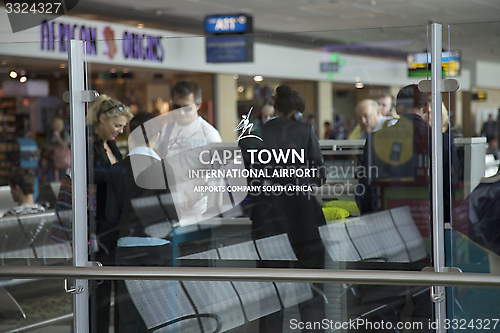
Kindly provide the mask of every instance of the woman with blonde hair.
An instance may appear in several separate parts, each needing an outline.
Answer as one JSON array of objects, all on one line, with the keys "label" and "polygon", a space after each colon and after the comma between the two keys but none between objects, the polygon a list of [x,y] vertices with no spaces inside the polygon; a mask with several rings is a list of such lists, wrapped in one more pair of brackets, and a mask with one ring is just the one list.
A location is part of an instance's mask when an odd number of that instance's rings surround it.
[{"label": "woman with blonde hair", "polygon": [[[444,103],[442,103],[442,132],[445,134],[449,127],[449,118],[448,111]],[[431,126],[431,119],[432,119],[430,110],[424,114],[424,120],[427,122],[428,126]]]},{"label": "woman with blonde hair", "polygon": [[[91,260],[96,260],[105,265],[114,265],[115,250],[119,234],[117,227],[108,222],[105,216],[108,171],[112,165],[122,160],[122,156],[114,141],[118,135],[122,134],[126,125],[134,117],[128,108],[119,101],[102,94],[93,104],[87,115],[87,124],[90,128],[89,157],[89,165],[94,167],[89,173],[89,184],[95,184],[95,213],[90,216],[95,222],[90,224],[90,232],[94,231],[97,236],[99,249]],[[99,284],[93,283],[93,300],[91,304],[90,323],[93,328],[91,332],[109,332],[111,281],[103,281]]]}]

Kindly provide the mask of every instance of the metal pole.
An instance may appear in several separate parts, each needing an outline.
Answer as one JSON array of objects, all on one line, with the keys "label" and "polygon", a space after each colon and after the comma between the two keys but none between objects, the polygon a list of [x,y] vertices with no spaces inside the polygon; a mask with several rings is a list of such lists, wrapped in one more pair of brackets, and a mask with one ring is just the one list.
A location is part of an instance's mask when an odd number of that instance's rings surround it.
[{"label": "metal pole", "polygon": [[68,278],[106,280],[163,280],[186,281],[226,281],[253,282],[336,283],[417,286],[429,286],[433,285],[467,287],[500,288],[500,275],[496,274],[476,273],[461,273],[425,271],[399,271],[365,270],[325,269],[284,269],[205,267],[147,267],[117,266],[89,267],[40,267],[4,266],[0,271],[0,278],[27,279],[31,278],[44,279],[61,279]]},{"label": "metal pole", "polygon": [[[69,67],[70,115],[71,126],[72,160],[71,168],[72,186],[73,248],[73,265],[76,267],[84,267],[88,261],[87,209],[86,149],[85,128],[85,105],[82,99],[82,93],[85,89],[84,84],[85,80],[84,73],[84,41],[70,40],[68,55]],[[89,332],[89,325],[88,280],[76,278],[76,286],[83,286],[83,292],[75,293],[73,297],[74,309],[74,331],[78,333],[85,333]]]},{"label": "metal pole", "polygon": [[[433,249],[433,265],[436,272],[443,272],[445,266],[444,237],[443,183],[443,157],[442,122],[442,97],[441,93],[442,77],[442,25],[437,23],[431,23],[431,83],[432,87],[431,94],[432,130],[431,128],[432,146],[432,219],[433,233],[432,237]],[[441,286],[436,286],[433,291],[432,298],[434,296],[436,319],[439,324],[437,332],[446,332],[443,325],[446,318],[445,287]]]}]

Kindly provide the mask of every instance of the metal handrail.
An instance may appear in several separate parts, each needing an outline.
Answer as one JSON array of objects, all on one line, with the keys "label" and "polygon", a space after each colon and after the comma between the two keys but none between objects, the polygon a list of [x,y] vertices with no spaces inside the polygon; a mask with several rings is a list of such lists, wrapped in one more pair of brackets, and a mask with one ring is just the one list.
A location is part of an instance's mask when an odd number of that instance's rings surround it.
[{"label": "metal handrail", "polygon": [[368,284],[383,285],[442,286],[495,288],[500,287],[500,275],[496,274],[435,272],[423,271],[414,271],[349,270],[293,269],[233,268],[187,267],[102,267],[3,267],[0,271],[0,278],[7,278],[28,279],[32,278],[45,279],[86,279],[99,280],[103,279],[114,280],[168,280],[191,281],[227,281],[250,282],[298,282]]}]

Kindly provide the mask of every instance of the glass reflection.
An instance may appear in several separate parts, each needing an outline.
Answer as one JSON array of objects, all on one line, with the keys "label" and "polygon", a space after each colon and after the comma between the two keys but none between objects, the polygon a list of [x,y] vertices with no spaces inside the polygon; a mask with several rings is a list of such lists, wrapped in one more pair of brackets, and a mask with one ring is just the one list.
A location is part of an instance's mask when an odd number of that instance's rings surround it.
[{"label": "glass reflection", "polygon": [[[68,74],[66,69],[59,67],[60,61],[54,60],[43,63],[29,58],[30,52],[26,52],[22,57],[9,56],[5,50],[19,49],[28,50],[38,49],[40,44],[19,42],[14,45],[9,43],[0,43],[0,152],[0,267],[25,266],[35,267],[70,265],[72,257],[71,241],[67,237],[68,229],[60,223],[59,216],[55,213],[61,180],[70,166],[69,109],[62,98],[64,91],[68,90]],[[9,331],[30,326],[38,329],[41,322],[55,320],[44,328],[52,331],[71,332],[72,296],[64,291],[64,280],[8,279],[0,281],[0,330]]]},{"label": "glass reflection", "polygon": [[31,326],[32,329],[38,329],[50,331],[72,332],[72,296],[64,291],[64,281],[60,280],[17,280],[13,279],[0,281],[0,328],[5,332],[27,327]]},{"label": "glass reflection", "polygon": [[[319,285],[300,283],[243,282],[177,281],[127,281],[126,284],[132,298],[147,327],[152,331],[161,332],[187,331],[192,332],[260,332],[264,330],[262,322],[268,323],[271,314],[277,314],[282,318],[282,322],[273,326],[274,332],[287,332],[297,330],[323,332],[341,331],[358,332],[382,331],[389,332],[410,329],[414,332],[432,332],[436,325],[431,316],[431,305],[428,295],[428,288],[423,287],[346,285],[331,284]],[[310,304],[314,293],[320,290],[325,306],[325,315],[318,320],[302,317],[300,309],[305,304]]]},{"label": "glass reflection", "polygon": [[[461,68],[489,68],[477,77],[471,92],[461,88],[457,93],[443,94],[443,101],[450,107],[450,125],[446,133],[452,137],[464,137],[455,139],[460,157],[464,165],[464,187],[456,187],[452,197],[452,217],[451,230],[447,230],[446,239],[448,243],[446,250],[448,266],[458,267],[465,272],[499,274],[498,265],[500,252],[498,250],[498,223],[492,221],[499,219],[493,217],[498,209],[498,142],[498,105],[487,97],[498,92],[498,84],[491,85],[487,83],[494,75],[491,55],[486,52],[477,52],[478,49],[491,48],[491,43],[495,38],[491,31],[498,26],[498,22],[489,23],[455,24],[448,27],[448,49],[462,51],[463,64]],[[484,322],[491,329],[499,330],[492,316],[499,308],[495,301],[498,297],[497,289],[457,288],[448,288],[448,308],[447,315],[450,320],[454,320],[455,326],[448,331],[458,332],[461,327],[476,328],[480,327],[485,328]],[[483,39],[476,43],[475,51],[468,50],[463,46],[472,42],[471,30],[483,31]],[[454,101],[462,99],[463,105],[455,104]],[[467,58],[472,64],[464,64]]]},{"label": "glass reflection", "polygon": [[[268,171],[271,175],[277,170],[283,183],[274,184],[265,171],[253,170],[257,161],[263,167],[266,157],[261,152],[267,144],[274,142],[265,130],[278,118],[271,118],[262,128],[262,138],[243,138],[240,142],[242,158],[248,169],[244,172],[242,161],[235,158],[238,147],[228,144],[221,146],[211,144],[182,151],[170,156],[158,149],[159,153],[152,152],[151,147],[169,147],[164,141],[156,145],[158,133],[168,133],[166,129],[175,119],[175,113],[154,118],[150,115],[142,120],[140,127],[133,124],[129,142],[131,150],[127,174],[117,172],[122,162],[111,168],[108,180],[108,198],[118,199],[106,208],[111,221],[114,209],[117,225],[128,220],[133,233],[120,239],[117,251],[125,256],[117,259],[117,264],[134,265],[170,265],[167,258],[161,260],[158,254],[168,254],[167,247],[173,247],[173,264],[180,266],[214,266],[323,268],[325,264],[324,250],[329,254],[328,263],[347,263],[343,267],[373,269],[421,269],[428,264],[429,249],[409,206],[401,205],[375,213],[381,206],[372,206],[369,212],[361,204],[361,216],[337,220],[330,214],[327,225],[324,217],[330,210],[321,211],[319,203],[313,193],[296,195],[322,216],[316,225],[296,212],[292,213],[297,221],[295,227],[285,224],[281,227],[271,216],[283,218],[286,214],[271,214],[280,205],[305,209],[301,203],[287,204],[285,194],[295,199],[294,194],[272,188],[279,185],[286,188],[286,181],[297,180],[298,167],[293,169],[295,176],[289,178],[284,172],[290,169],[276,165]],[[229,330],[244,324],[246,313],[254,309],[248,320],[259,319],[259,331],[279,331],[285,322],[284,309],[299,305],[301,321],[319,322],[325,318],[325,293],[322,286],[311,284],[261,283],[197,283],[185,282],[175,286],[190,295],[191,308],[177,317],[167,317],[150,325],[145,318],[153,314],[137,306],[140,317],[146,326],[166,329],[172,325],[199,325],[200,315],[207,315],[205,324],[216,330]],[[419,304],[411,316],[418,318],[431,318],[431,309],[428,288],[414,289],[403,287],[369,287],[354,291],[362,303],[371,306],[396,302],[389,312],[376,317],[376,322],[389,321],[395,323],[401,319],[403,309],[411,304]],[[404,143],[409,155],[399,173],[381,168],[381,175],[410,178],[416,175],[425,178],[429,164],[425,162],[428,151],[422,143],[428,144],[428,131],[416,131],[422,134],[415,143],[421,156],[413,156],[413,135]],[[232,194],[232,188],[240,187],[248,192],[263,186],[269,187],[268,194],[262,189],[250,196],[252,215],[241,227],[224,225],[224,219],[218,216],[239,203]],[[225,191],[208,191],[202,222],[185,219],[177,213],[186,207],[179,193],[178,184],[182,185],[182,193],[196,193],[199,186],[210,188],[225,188]],[[218,313],[230,316],[226,319],[208,316],[204,311],[215,311],[200,295],[213,288],[220,297],[226,288],[228,293],[225,306],[230,303],[227,299],[252,299],[246,311],[234,313],[218,309]],[[222,178],[219,184],[199,185],[201,180],[191,181],[190,169],[173,165],[179,160],[189,161],[205,177]],[[122,293],[119,285],[117,298],[120,305],[123,298],[130,296],[128,304],[137,304],[133,297],[148,297],[142,292],[130,292],[133,285],[148,285],[140,281],[127,281]],[[154,234],[146,234],[146,228],[170,222],[174,226],[163,234],[171,242],[153,243]],[[319,155],[318,163],[313,157],[309,166],[318,169],[317,174],[326,176],[328,170],[323,166],[320,145],[312,146]],[[411,85],[412,93],[419,94],[422,105],[406,107],[422,112],[427,107],[428,95],[417,92]],[[359,211],[346,203],[325,207],[339,211],[341,205],[359,216]],[[114,187],[124,179],[136,190],[118,190]],[[424,231],[429,235],[429,212],[421,214]],[[298,231],[304,223],[309,223],[312,237],[307,238],[308,232]],[[230,178],[239,177],[244,181],[241,185],[231,185]],[[281,152],[280,160],[293,159],[290,152]],[[419,123],[423,128],[429,129],[421,116],[414,115]],[[140,244],[132,235],[148,239],[148,244]],[[118,212],[117,207],[130,207],[128,213]],[[408,120],[399,126],[409,133]],[[162,288],[169,291],[174,283],[166,282]],[[360,165],[368,170],[369,166],[363,156]],[[368,188],[373,185],[360,179],[360,185]],[[142,156],[133,152],[138,148],[144,149]],[[318,244],[318,256],[314,256],[314,244]],[[428,191],[423,191],[423,201],[428,200]],[[295,124],[283,117],[284,125]],[[363,150],[367,155],[373,148],[369,146]],[[287,148],[276,143],[274,149]],[[298,161],[302,155],[297,152],[295,157]],[[193,313],[191,307],[202,310]],[[421,173],[413,169],[421,166]],[[203,172],[205,165],[212,168]],[[271,295],[262,295],[263,289]],[[232,170],[238,163],[240,169]],[[183,317],[184,323],[176,322]],[[150,193],[142,198],[140,194]],[[129,312],[127,319],[133,319]],[[304,128],[311,126],[303,123]]]},{"label": "glass reflection", "polygon": [[[136,148],[158,148],[150,134],[161,133],[164,143],[169,124],[178,116],[182,127],[199,114],[220,133],[230,131],[248,114],[253,127],[251,133],[260,137],[269,115],[264,107],[277,87],[285,82],[305,95],[306,107],[303,121],[309,122],[321,138],[374,138],[366,147],[382,143],[386,150],[366,149],[363,141],[321,142],[320,146],[327,174],[326,184],[313,190],[308,200],[321,204],[326,223],[317,229],[325,253],[324,268],[335,268],[419,270],[429,264],[430,245],[429,161],[428,134],[418,147],[415,172],[401,173],[389,168],[374,179],[362,172],[369,152],[383,155],[387,165],[400,160],[414,123],[404,127],[404,115],[398,115],[402,122],[366,135],[386,122],[367,117],[365,110],[356,118],[357,101],[369,98],[392,110],[380,110],[381,115],[395,118],[396,102],[382,100],[386,93],[393,95],[408,81],[395,74],[390,87],[369,86],[385,73],[396,73],[402,65],[398,60],[380,63],[367,58],[344,61],[348,54],[359,51],[402,59],[409,52],[421,52],[425,47],[425,28],[396,28],[403,40],[395,41],[384,30],[324,32],[318,35],[343,42],[320,45],[322,38],[311,38],[310,46],[322,49],[321,59],[338,63],[340,71],[327,73],[321,79],[333,82],[328,97],[334,99],[335,115],[330,135],[321,136],[323,117],[313,94],[306,93],[315,83],[281,78],[271,82],[266,74],[259,83],[245,81],[245,71],[239,72],[240,80],[223,93],[233,99],[221,101],[214,91],[222,88],[212,83],[221,78],[219,74],[170,74],[170,70],[194,70],[196,66],[170,59],[176,68],[160,69],[153,79],[144,79],[137,68],[109,73],[105,64],[93,67],[93,88],[118,100],[130,107],[135,116],[145,109],[158,118],[139,127],[135,145],[128,146],[127,132],[109,136],[124,157]],[[123,215],[132,223],[121,227],[107,247],[102,241],[99,255],[109,255],[105,264],[134,265],[245,267],[297,267],[299,258],[288,234],[280,232],[257,240],[252,233],[252,210],[257,209],[247,192],[237,190],[247,184],[247,177],[227,177],[227,170],[245,170],[242,164],[236,164],[239,148],[234,140],[206,140],[199,145],[182,145],[189,141],[173,128],[174,138],[178,138],[176,151],[147,149],[145,154],[131,153],[133,177],[114,179],[114,185],[145,185],[148,195],[133,194]],[[335,318],[336,323],[359,318],[379,323],[383,320],[393,323],[411,318],[417,323],[433,322],[429,314],[412,311],[431,308],[426,288],[335,285],[318,287],[311,284],[168,282],[127,281],[119,286],[115,302],[128,302],[128,309],[136,308],[149,327],[166,330],[220,330],[259,331],[257,320],[279,311],[284,326],[298,328],[301,318],[298,306],[318,295],[325,299],[325,318]],[[14,167],[32,168],[39,183],[34,186],[34,201],[46,207],[46,212],[31,215],[2,218],[1,265],[36,265],[67,264],[71,258],[71,185],[63,182],[67,166],[56,164],[65,162],[68,128],[68,110],[60,97],[67,84],[51,85],[49,96],[37,97],[17,95],[14,85],[4,85],[0,100],[2,111],[0,154],[2,158],[2,213],[17,205],[7,181]],[[481,181],[484,155],[474,153],[484,142],[476,138],[456,142],[462,167],[455,170],[455,158],[448,147],[448,169],[445,204],[456,209],[451,220],[455,232],[451,237],[453,265],[468,271],[497,273],[494,225],[483,205],[496,200],[494,182]],[[494,317],[496,292],[454,288],[450,318],[481,318]],[[252,36],[269,55],[269,76],[279,77],[277,65],[287,66],[290,53],[269,44],[293,35]],[[185,80],[186,76],[203,86],[204,102],[199,106],[198,100],[175,102],[169,92],[174,83]],[[471,110],[478,118],[462,125],[467,137],[482,133],[489,137],[488,152],[495,156],[496,141],[482,125],[490,115],[473,100]],[[319,69],[316,61],[304,61],[306,76],[294,62],[287,71],[304,79]],[[360,183],[368,188],[370,211],[356,206],[354,198],[362,193]],[[180,38],[155,40],[164,44],[160,50],[182,50]],[[141,307],[130,302],[137,294],[150,302],[160,297],[157,305]],[[68,82],[57,65],[49,71],[59,71],[59,76],[38,73],[39,78]],[[367,49],[353,40],[390,41]],[[100,195],[100,209],[122,210],[118,204],[109,204]],[[456,40],[466,44],[469,30],[465,24]],[[236,66],[219,64],[226,73],[237,73]],[[119,52],[123,41],[109,41],[105,44],[116,46],[113,52]],[[187,189],[191,186],[207,186],[205,193]],[[93,41],[94,50],[107,48],[104,43]],[[36,118],[31,111],[35,102],[41,107]],[[117,189],[114,194],[128,195],[132,192]],[[229,106],[233,113],[230,117],[221,110]],[[213,171],[226,177],[208,178]],[[113,223],[119,224],[122,218],[111,215]],[[95,241],[106,240],[100,230]],[[161,319],[149,320],[159,310]],[[391,139],[390,127],[400,141]],[[485,89],[490,96],[495,96],[495,89]],[[448,103],[451,120],[454,116],[453,107]],[[494,176],[499,165],[491,163]],[[232,108],[234,93],[237,100],[236,109]],[[140,292],[135,291],[134,283],[141,284]],[[58,117],[63,119],[64,129],[58,124]],[[457,181],[467,179],[462,189]],[[363,71],[371,72],[369,78],[363,76]],[[225,193],[209,190],[225,188]],[[228,186],[234,186],[235,192],[227,191]],[[449,148],[454,141],[448,136]],[[117,254],[108,253],[117,247]]]},{"label": "glass reflection", "polygon": [[[363,183],[363,178],[368,178],[363,138],[376,129],[382,131],[386,120],[392,125],[397,121],[395,99],[383,101],[390,89],[375,89],[368,96],[376,114],[384,112],[384,116],[369,117],[373,110],[360,112],[359,121],[359,140],[319,142],[318,136],[323,136],[318,106],[309,92],[313,84],[290,81],[289,88],[304,95],[305,106],[294,106],[289,110],[295,121],[285,121],[311,130],[306,137],[294,130],[286,131],[289,138],[282,143],[272,142],[269,126],[284,117],[273,97],[282,80],[270,83],[265,74],[259,83],[239,81],[244,75],[226,77],[218,74],[185,76],[163,73],[154,77],[159,86],[154,95],[146,95],[145,89],[123,80],[126,93],[119,98],[125,104],[137,104],[136,117],[146,108],[154,118],[142,122],[141,126],[129,129],[130,137],[120,136],[118,140],[130,163],[126,173],[118,173],[120,162],[112,167],[108,180],[108,198],[116,197],[106,203],[109,219],[121,230],[114,265],[132,265],[301,268],[333,268],[419,270],[429,265],[429,179],[425,177],[430,165],[428,138],[415,161],[422,169],[422,181],[415,197],[401,195],[401,191],[412,192],[404,183],[379,195],[373,188],[381,184]],[[329,317],[334,307],[339,320],[361,316],[380,306],[398,303],[374,316],[379,323],[386,318],[395,323],[403,318],[430,318],[430,314],[407,310],[421,301],[431,310],[427,289],[333,286],[337,296],[329,298],[330,287],[307,284],[256,283],[152,282],[158,290],[143,281],[128,281],[117,288],[116,304],[128,304],[130,322],[161,330],[242,330],[251,325],[258,331],[279,331],[288,324],[289,309],[294,308],[296,320],[317,321]],[[299,161],[292,176],[286,163],[271,163],[271,168],[264,168],[268,158],[274,159],[272,149],[285,160],[288,148],[296,150],[296,154],[289,153],[288,159],[302,159],[301,148],[314,151],[314,156],[304,153],[306,170],[316,169],[317,174],[307,176]],[[331,132],[337,138],[348,137],[357,106],[346,104]],[[145,303],[157,297],[161,289],[168,294],[163,296],[187,306],[178,309],[162,304],[160,319],[151,319],[153,309]],[[361,195],[363,186],[373,194],[383,196],[370,211],[358,208],[354,197]],[[203,93],[203,100],[193,89],[181,94],[173,90],[179,82],[197,83]],[[111,85],[100,76],[93,87],[102,93],[112,93]],[[293,202],[276,185],[294,185],[290,192],[299,198]],[[345,64],[342,54],[336,54],[346,76],[357,71]],[[383,177],[415,177],[414,172],[394,174],[387,170]],[[250,148],[244,145],[249,135],[259,142]],[[135,297],[146,297],[144,307],[138,306]],[[378,96],[389,110],[378,110]],[[312,142],[299,147],[296,143],[306,138]],[[358,295],[347,302],[342,294]],[[338,32],[324,32],[325,36],[336,37]],[[261,167],[250,167],[252,157]],[[337,92],[330,86],[329,98]],[[283,53],[272,53],[274,61]],[[140,292],[135,291],[133,284],[140,285]],[[239,100],[236,108],[232,107],[235,98]],[[412,48],[422,48],[416,41]],[[263,36],[254,36],[256,43]],[[370,84],[362,77],[365,87]],[[217,99],[215,114],[212,107]],[[309,186],[312,181],[320,186]],[[367,309],[357,309],[361,304]]]}]

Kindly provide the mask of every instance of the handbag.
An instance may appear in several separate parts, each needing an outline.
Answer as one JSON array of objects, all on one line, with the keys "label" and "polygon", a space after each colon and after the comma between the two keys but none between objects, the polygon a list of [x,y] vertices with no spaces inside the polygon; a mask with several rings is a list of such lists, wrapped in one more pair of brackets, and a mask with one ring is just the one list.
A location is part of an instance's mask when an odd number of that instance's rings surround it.
[{"label": "handbag", "polygon": [[58,146],[54,148],[52,157],[53,161],[54,168],[59,170],[62,169],[67,169],[71,167],[71,151],[69,147],[68,146],[58,145]]},{"label": "handbag", "polygon": [[57,217],[57,221],[53,223],[51,227],[50,234],[51,239],[57,243],[72,242],[72,182],[70,177],[67,174],[61,181],[60,188],[55,208],[55,212]]},{"label": "handbag", "polygon": [[[68,246],[72,246],[73,235],[72,232],[72,225],[73,221],[72,216],[72,181],[69,175],[67,175],[62,179],[55,209],[57,220],[51,225],[50,234],[51,244],[64,244]],[[95,190],[94,186],[88,186],[87,190],[87,209],[89,219],[95,210],[96,205],[95,198]],[[96,252],[98,251],[96,234],[89,233],[89,248]]]}]

